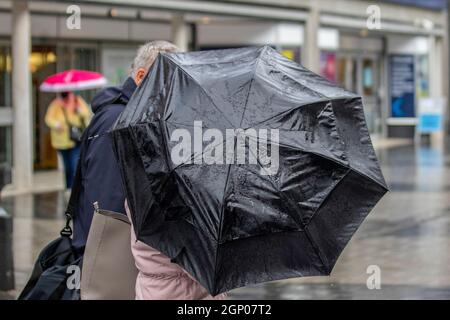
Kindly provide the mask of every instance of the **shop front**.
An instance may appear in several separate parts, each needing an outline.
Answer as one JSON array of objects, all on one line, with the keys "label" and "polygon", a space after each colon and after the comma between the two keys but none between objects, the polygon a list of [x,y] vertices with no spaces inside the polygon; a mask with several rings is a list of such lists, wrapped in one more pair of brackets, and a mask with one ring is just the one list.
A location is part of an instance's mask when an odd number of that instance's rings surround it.
[{"label": "shop front", "polygon": [[436,90],[439,84],[435,83],[433,89],[431,85],[431,76],[430,72],[432,68],[440,68],[440,64],[436,64],[432,67],[432,63],[437,63],[437,61],[429,61],[434,49],[430,44],[429,38],[424,36],[389,36],[387,40],[387,63],[388,67],[387,82],[389,87],[388,96],[387,132],[389,137],[393,137],[412,138],[419,134],[417,130],[421,117],[420,106],[428,99],[432,99],[436,100],[440,99],[439,90]]},{"label": "shop front", "polygon": [[337,29],[329,28],[320,28],[318,41],[320,49],[320,75],[350,91],[359,94],[363,100],[366,119],[369,131],[373,139],[379,138],[382,134],[383,127],[382,106],[382,94],[380,78],[382,72],[383,62],[382,56],[383,42],[381,38],[370,37],[362,37],[354,33],[346,32],[342,32]]},{"label": "shop front", "polygon": [[[366,119],[369,131],[374,140],[384,137],[393,138],[413,138],[420,134],[420,123],[426,124],[429,131],[431,120],[435,132],[443,129],[443,111],[445,107],[445,102],[442,96],[442,83],[438,80],[443,77],[435,72],[442,69],[442,60],[433,53],[437,51],[433,46],[436,42],[429,40],[436,38],[429,36],[413,36],[402,34],[390,34],[381,36],[374,33],[369,36],[366,32],[352,32],[348,30],[336,31],[339,37],[338,46],[334,48],[321,46],[320,72],[322,76],[361,96],[363,100]],[[322,43],[333,43],[330,39],[330,31],[327,37],[323,38]],[[427,114],[424,110],[427,106],[440,104],[441,108],[428,108]],[[432,74],[433,69],[436,74],[433,78]],[[440,115],[437,110],[442,110]]]},{"label": "shop front", "polygon": [[[34,169],[39,170],[58,169],[58,159],[56,151],[51,147],[50,132],[44,121],[47,108],[51,101],[57,96],[53,93],[44,93],[39,90],[39,86],[46,77],[57,72],[70,69],[80,69],[104,72],[110,80],[109,84],[113,85],[120,84],[127,75],[136,50],[137,44],[122,46],[110,43],[75,42],[63,41],[54,42],[47,39],[43,41],[33,41],[29,63],[32,85],[33,121],[33,138]],[[11,165],[12,161],[12,147],[11,126],[12,122],[11,107],[11,67],[10,44],[6,41],[0,44],[0,164]],[[89,103],[95,94],[95,90],[77,92]],[[121,57],[121,63],[114,59],[114,57]]]},{"label": "shop front", "polygon": [[12,164],[12,130],[11,85],[11,58],[10,47],[6,41],[0,41],[0,166],[6,166],[10,167]]}]

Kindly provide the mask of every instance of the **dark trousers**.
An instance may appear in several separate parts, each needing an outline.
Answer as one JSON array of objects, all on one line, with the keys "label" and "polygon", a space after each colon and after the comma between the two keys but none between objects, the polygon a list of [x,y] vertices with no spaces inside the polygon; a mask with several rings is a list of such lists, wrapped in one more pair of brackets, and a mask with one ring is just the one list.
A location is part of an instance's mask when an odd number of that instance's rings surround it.
[{"label": "dark trousers", "polygon": [[69,189],[72,187],[73,179],[75,175],[77,164],[79,157],[80,152],[80,148],[81,147],[77,146],[76,147],[69,149],[62,150],[58,150],[63,160],[65,175],[66,184],[66,188]]}]

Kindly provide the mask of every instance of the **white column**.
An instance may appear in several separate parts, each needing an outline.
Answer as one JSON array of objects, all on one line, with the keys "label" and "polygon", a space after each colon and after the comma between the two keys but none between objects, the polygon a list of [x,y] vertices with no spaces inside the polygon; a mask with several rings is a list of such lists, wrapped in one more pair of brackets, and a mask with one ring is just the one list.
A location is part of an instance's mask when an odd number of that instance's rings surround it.
[{"label": "white column", "polygon": [[[442,56],[443,56],[442,51],[443,50],[442,39],[437,37],[431,34],[428,38],[428,42],[429,82],[429,90],[431,98],[438,98],[443,97],[444,92],[443,87],[443,68],[444,68]],[[432,143],[439,145],[443,142],[443,132],[439,133],[435,133],[430,135]],[[444,108],[443,113],[444,120],[446,119],[447,112]],[[445,130],[445,120],[444,121],[444,132]]]},{"label": "white column", "polygon": [[448,76],[444,76],[449,74],[450,68],[450,38],[449,40],[450,26],[449,20],[450,18],[449,10],[448,7],[444,14],[445,17],[443,25],[444,25],[444,34],[442,42],[442,70],[443,90],[443,94],[446,99],[446,107],[444,115],[444,128],[445,128],[444,132],[449,133],[450,131],[450,82]]},{"label": "white column", "polygon": [[438,94],[437,81],[438,80],[436,76],[438,72],[437,68],[438,68],[436,57],[436,40],[435,36],[431,35],[428,38],[428,52],[429,84],[430,96],[435,98]]},{"label": "white column", "polygon": [[428,49],[429,74],[429,78],[430,96],[434,98],[435,97],[442,97],[445,91],[444,90],[443,70],[445,66],[443,60],[443,39],[437,37],[431,34],[428,38],[428,43],[429,51]]},{"label": "white column", "polygon": [[13,115],[13,183],[16,190],[23,191],[30,191],[33,181],[33,151],[32,144],[33,140],[32,129],[31,79],[29,67],[29,60],[31,39],[30,28],[30,15],[27,1],[20,0],[12,1],[12,61],[13,65],[12,72],[12,93]]},{"label": "white column", "polygon": [[187,26],[184,21],[184,18],[182,14],[173,14],[171,23],[172,33],[172,42],[182,51],[187,51],[188,49],[188,30]]},{"label": "white column", "polygon": [[305,58],[303,61],[303,65],[307,68],[314,72],[319,73],[320,63],[320,50],[318,46],[318,35],[320,23],[320,15],[318,7],[313,3],[312,3],[306,23],[305,30],[305,47],[303,51]]}]

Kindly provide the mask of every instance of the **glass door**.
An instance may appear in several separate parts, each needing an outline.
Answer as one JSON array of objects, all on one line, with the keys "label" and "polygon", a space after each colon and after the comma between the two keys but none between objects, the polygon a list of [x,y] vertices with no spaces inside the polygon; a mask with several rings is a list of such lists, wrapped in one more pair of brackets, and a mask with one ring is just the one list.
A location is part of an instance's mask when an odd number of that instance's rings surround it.
[{"label": "glass door", "polygon": [[376,55],[369,55],[354,53],[340,53],[337,59],[337,81],[341,86],[350,91],[361,95],[363,101],[366,120],[369,131],[373,137],[380,135],[382,130],[381,105],[379,96],[380,78],[380,58]]},{"label": "glass door", "polygon": [[50,132],[44,121],[47,108],[51,102],[55,98],[55,94],[41,92],[39,89],[40,84],[49,76],[56,73],[56,64],[57,58],[55,46],[43,45],[33,45],[30,61],[30,66],[32,73],[32,78],[34,118],[34,168],[38,170],[41,169],[53,169],[57,167],[57,156],[56,151],[51,147]]},{"label": "glass door", "polygon": [[365,110],[366,119],[369,131],[372,135],[376,135],[381,134],[382,125],[381,122],[381,109],[379,95],[379,67],[379,60],[373,57],[362,57],[360,60],[360,85],[361,87],[359,92],[362,96]]}]

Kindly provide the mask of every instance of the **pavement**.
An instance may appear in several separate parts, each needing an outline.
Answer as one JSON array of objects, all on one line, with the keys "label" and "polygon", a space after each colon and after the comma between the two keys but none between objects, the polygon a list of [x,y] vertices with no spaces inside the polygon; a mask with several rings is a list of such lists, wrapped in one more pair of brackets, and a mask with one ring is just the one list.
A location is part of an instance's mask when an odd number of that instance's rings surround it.
[{"label": "pavement", "polygon": [[[233,290],[229,295],[230,299],[450,299],[450,223],[450,147],[445,144],[423,145],[416,145],[409,141],[391,142],[377,145],[377,153],[382,169],[391,191],[384,197],[370,214],[343,252],[330,277],[318,277],[298,278],[272,282]],[[23,287],[30,273],[37,254],[47,243],[56,237],[63,223],[63,215],[66,199],[63,191],[51,191],[44,188],[42,192],[30,194],[11,193],[3,199],[2,206],[12,217],[13,224],[12,247],[0,250],[0,260],[8,249],[13,251],[16,290],[0,291],[0,299],[14,299]],[[374,271],[380,281],[374,286]],[[47,181],[48,186],[53,184]]]}]

